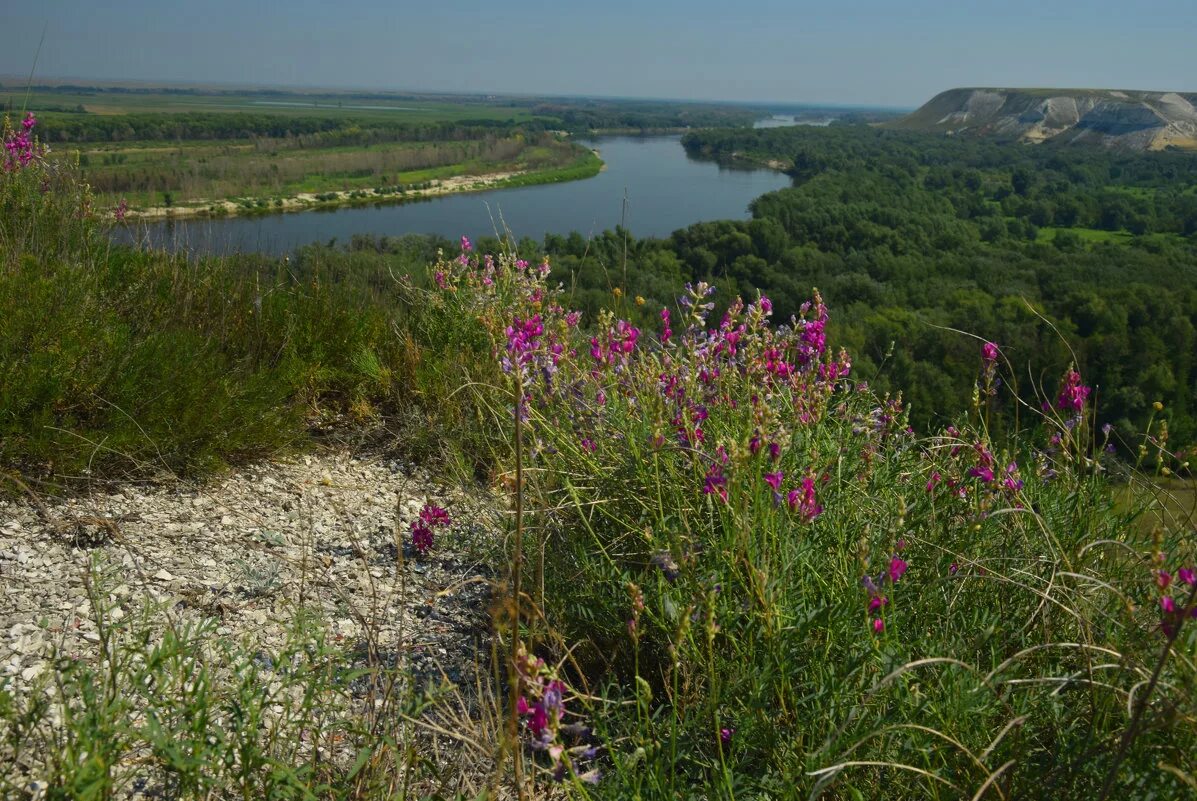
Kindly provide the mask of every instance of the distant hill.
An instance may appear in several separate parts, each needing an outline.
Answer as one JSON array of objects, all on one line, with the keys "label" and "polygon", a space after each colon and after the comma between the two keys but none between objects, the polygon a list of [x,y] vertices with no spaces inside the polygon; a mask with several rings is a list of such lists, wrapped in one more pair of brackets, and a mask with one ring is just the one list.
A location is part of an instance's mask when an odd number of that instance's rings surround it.
[{"label": "distant hill", "polygon": [[1158,150],[1170,147],[1197,149],[1197,93],[1071,89],[956,88],[940,93],[911,114],[882,125],[886,127],[944,133],[951,135],[976,135],[1011,139],[1032,143],[1051,141],[1069,143],[1087,143],[1138,150]]}]

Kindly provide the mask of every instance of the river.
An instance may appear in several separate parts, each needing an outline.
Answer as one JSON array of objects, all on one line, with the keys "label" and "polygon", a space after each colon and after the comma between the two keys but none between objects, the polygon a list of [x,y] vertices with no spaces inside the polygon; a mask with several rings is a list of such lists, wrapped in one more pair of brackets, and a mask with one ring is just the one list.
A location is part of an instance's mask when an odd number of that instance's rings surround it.
[{"label": "river", "polygon": [[118,232],[117,238],[128,242],[134,237],[153,246],[204,253],[257,252],[280,254],[311,242],[348,241],[354,233],[397,236],[408,233],[434,233],[454,239],[464,234],[473,237],[493,233],[504,224],[518,237],[542,238],[544,234],[577,232],[587,235],[616,227],[624,218],[631,233],[640,237],[662,237],[698,221],[748,218],[747,204],[759,195],[791,185],[788,176],[772,170],[736,168],[687,157],[678,136],[619,137],[578,140],[599,151],[607,167],[597,177],[564,183],[459,194],[399,204],[350,207],[262,216],[190,219],[137,225]]}]

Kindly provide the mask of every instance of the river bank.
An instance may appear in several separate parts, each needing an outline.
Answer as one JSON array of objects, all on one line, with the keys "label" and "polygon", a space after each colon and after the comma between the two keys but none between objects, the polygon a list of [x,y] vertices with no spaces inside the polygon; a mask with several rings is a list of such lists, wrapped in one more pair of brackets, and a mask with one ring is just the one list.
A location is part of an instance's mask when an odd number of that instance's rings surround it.
[{"label": "river bank", "polygon": [[569,165],[545,170],[510,170],[479,174],[461,175],[432,180],[412,186],[390,186],[321,192],[305,192],[287,196],[241,197],[211,200],[197,200],[182,204],[163,205],[123,211],[125,221],[160,221],[177,219],[285,213],[359,205],[375,205],[399,203],[453,194],[530,186],[585,179],[597,175],[607,168],[596,149]]}]

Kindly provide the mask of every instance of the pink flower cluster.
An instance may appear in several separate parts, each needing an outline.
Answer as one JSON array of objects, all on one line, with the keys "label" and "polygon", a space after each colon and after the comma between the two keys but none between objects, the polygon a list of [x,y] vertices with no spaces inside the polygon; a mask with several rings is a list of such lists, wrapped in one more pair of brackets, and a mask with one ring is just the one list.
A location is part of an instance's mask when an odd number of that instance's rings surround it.
[{"label": "pink flower cluster", "polygon": [[[582,781],[593,784],[599,782],[600,774],[595,767],[578,774],[577,769],[582,763],[592,761],[597,755],[597,748],[584,742],[590,738],[590,731],[580,723],[566,723],[569,688],[541,658],[531,656],[522,643],[516,657],[516,667],[519,674],[522,691],[516,702],[517,712],[524,722],[526,732],[530,735],[529,744],[535,750],[547,753],[550,763],[549,772],[554,780],[563,781],[574,776]],[[576,745],[567,745],[567,740],[582,741]]]},{"label": "pink flower cluster", "polygon": [[38,121],[32,112],[27,112],[22,122],[20,131],[12,131],[6,122],[3,140],[4,151],[3,158],[3,169],[7,172],[23,168],[41,159],[47,150],[35,140],[32,132]]},{"label": "pink flower cluster", "polygon": [[1083,410],[1091,391],[1090,387],[1083,384],[1080,374],[1074,369],[1070,369],[1066,374],[1056,401],[1056,408],[1061,410],[1079,413]]},{"label": "pink flower cluster", "polygon": [[1197,585],[1197,570],[1193,567],[1181,567],[1176,572],[1176,585],[1172,573],[1164,569],[1158,569],[1155,574],[1155,582],[1159,592],[1159,603],[1162,619],[1161,626],[1166,635],[1172,636],[1176,629],[1183,623],[1186,616],[1197,620],[1197,604],[1193,604],[1191,608],[1185,609],[1186,598],[1182,595],[1179,600],[1172,595],[1174,585],[1184,587],[1188,597],[1192,598],[1192,588]]},{"label": "pink flower cluster", "polygon": [[[861,583],[868,594],[867,611],[870,617],[870,625],[874,633],[880,634],[886,626],[881,612],[890,604],[889,598],[882,592],[886,584],[896,585],[904,576],[908,569],[908,564],[898,553],[894,553],[891,557],[886,569],[875,578],[867,574],[862,577]],[[904,540],[897,543],[899,552],[905,545]]]},{"label": "pink flower cluster", "polygon": [[590,355],[597,365],[613,365],[626,362],[635,350],[640,334],[640,330],[624,320],[618,320],[614,326],[600,336],[590,337]]},{"label": "pink flower cluster", "polygon": [[413,547],[420,556],[424,556],[431,549],[434,540],[433,531],[438,528],[448,528],[451,524],[451,519],[447,510],[430,503],[425,503],[419,514],[418,518],[411,523],[410,528]]}]

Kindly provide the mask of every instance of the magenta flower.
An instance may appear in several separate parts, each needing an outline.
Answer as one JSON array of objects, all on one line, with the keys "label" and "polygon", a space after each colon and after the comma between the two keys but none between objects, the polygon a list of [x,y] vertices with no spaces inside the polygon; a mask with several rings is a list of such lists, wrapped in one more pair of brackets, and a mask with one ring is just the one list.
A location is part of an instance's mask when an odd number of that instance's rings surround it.
[{"label": "magenta flower", "polygon": [[990,482],[994,481],[995,477],[994,471],[990,467],[984,466],[979,466],[969,469],[968,476],[976,478],[981,478],[983,481]]},{"label": "magenta flower", "polygon": [[412,522],[410,526],[413,546],[419,555],[424,556],[432,547],[434,540],[433,531],[437,528],[447,527],[451,525],[451,519],[447,510],[430,503],[425,503],[422,508],[417,519]]},{"label": "magenta flower", "polygon": [[1161,570],[1157,572],[1156,582],[1161,590],[1166,589],[1171,584],[1172,578],[1171,574],[1167,571]]},{"label": "magenta flower", "polygon": [[722,744],[727,746],[731,741],[736,729],[725,727],[720,729],[720,739]]},{"label": "magenta flower", "polygon": [[1178,571],[1178,576],[1181,582],[1187,585],[1192,586],[1197,583],[1197,573],[1191,568],[1180,568]]},{"label": "magenta flower", "polygon": [[891,582],[896,583],[900,580],[908,569],[908,563],[896,555],[892,557],[888,570],[888,574]]},{"label": "magenta flower", "polygon": [[881,609],[889,603],[888,598],[880,595],[873,595],[870,599],[868,606],[869,613],[875,612]]},{"label": "magenta flower", "polygon": [[764,479],[767,484],[772,487],[774,491],[780,491],[781,485],[785,474],[781,471],[778,471],[764,474]]},{"label": "magenta flower", "polygon": [[432,530],[420,521],[416,520],[411,525],[411,533],[413,546],[419,555],[424,556],[431,548],[433,544],[433,535]]},{"label": "magenta flower", "polygon": [[727,479],[724,475],[720,464],[716,463],[711,465],[705,477],[703,493],[709,495],[713,494],[718,496],[722,500],[726,502],[728,497],[728,492],[726,487]]},{"label": "magenta flower", "polygon": [[1172,597],[1168,596],[1164,596],[1160,598],[1160,606],[1162,611],[1167,614],[1171,614],[1175,613],[1176,609],[1175,603]]},{"label": "magenta flower", "polygon": [[885,625],[884,620],[878,617],[872,620],[872,625],[874,633],[879,634],[884,630]]},{"label": "magenta flower", "polygon": [[985,362],[992,363],[996,361],[999,355],[999,349],[996,343],[987,341],[982,345],[982,357]]},{"label": "magenta flower", "polygon": [[802,480],[800,488],[790,490],[787,496],[787,502],[791,511],[797,513],[804,522],[811,522],[822,513],[823,507],[816,501],[814,479],[809,475]]},{"label": "magenta flower", "polygon": [[432,528],[450,526],[451,520],[448,511],[443,508],[430,503],[426,503],[419,514],[420,520],[426,525]]},{"label": "magenta flower", "polygon": [[464,252],[468,252],[472,251],[472,244],[468,237],[463,235],[460,240],[461,250]]},{"label": "magenta flower", "polygon": [[1080,374],[1075,370],[1069,370],[1064,379],[1056,404],[1057,408],[1061,410],[1079,412],[1083,410],[1086,401],[1092,389],[1082,383]]}]

